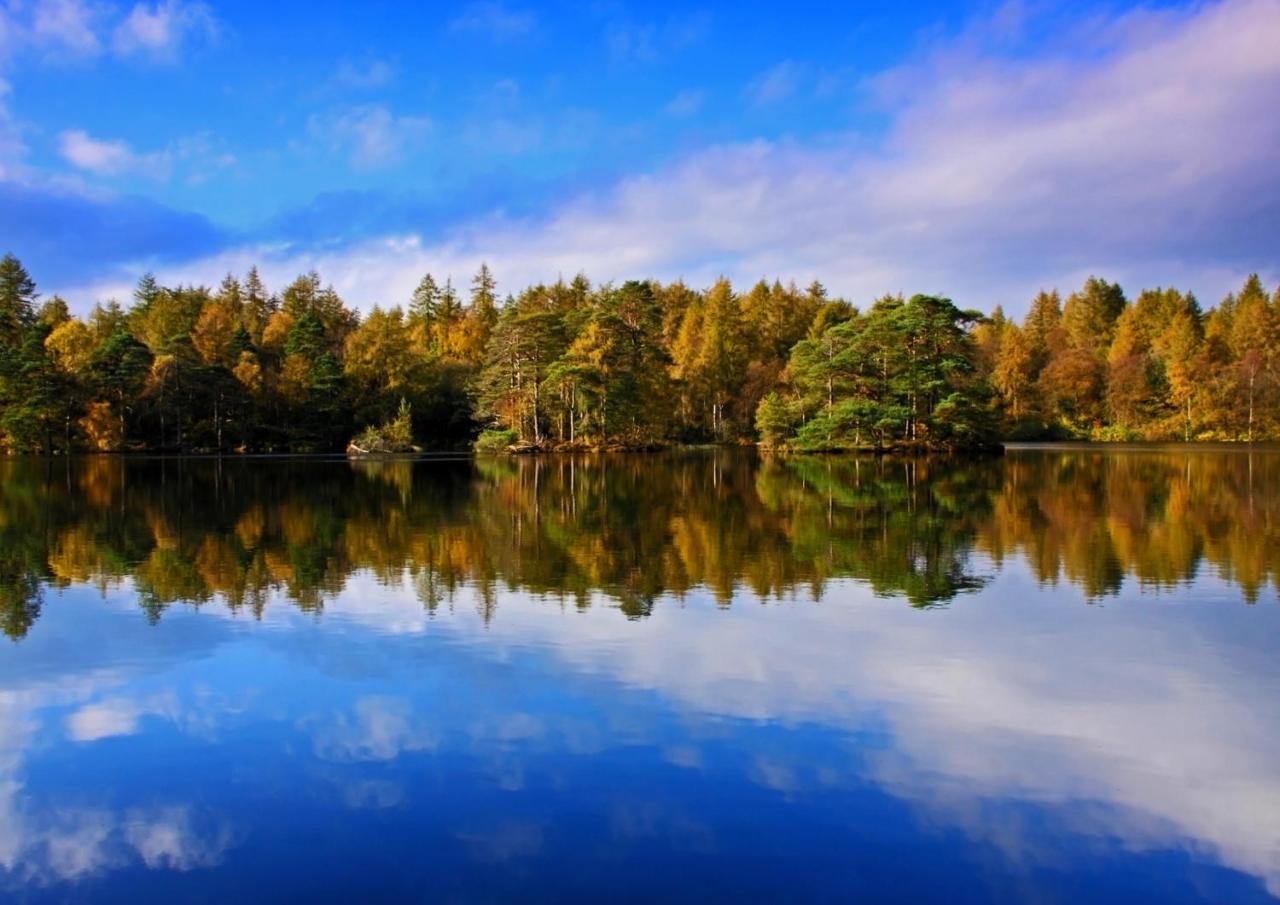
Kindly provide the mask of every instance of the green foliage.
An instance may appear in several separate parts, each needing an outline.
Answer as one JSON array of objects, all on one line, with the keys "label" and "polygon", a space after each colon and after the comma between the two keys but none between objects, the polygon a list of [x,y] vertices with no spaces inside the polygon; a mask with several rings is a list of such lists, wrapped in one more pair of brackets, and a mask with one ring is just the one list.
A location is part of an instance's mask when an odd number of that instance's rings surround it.
[{"label": "green foliage", "polygon": [[1169,440],[1255,440],[1280,437],[1280,293],[1270,294],[1256,275],[1208,312],[1191,295],[1169,288],[1145,290],[1130,302],[1118,285],[1092,277],[1063,303],[1057,291],[1038,294],[1020,325],[997,310],[987,319],[937,296],[885,297],[860,310],[815,282],[805,289],[761,279],[742,293],[723,277],[704,290],[643,280],[594,287],[585,276],[527,288],[500,303],[495,275],[482,264],[463,304],[450,281],[424,275],[405,309],[374,307],[361,317],[313,272],[297,277],[276,297],[255,271],[225,277],[217,288],[161,285],[151,273],[141,277],[128,310],[111,300],[80,319],[57,297],[38,307],[35,283],[12,254],[0,260],[0,447],[13,451],[92,449],[239,450],[334,450],[368,424],[380,433],[407,404],[412,436],[434,449],[468,449],[484,424],[538,449],[649,448],[673,443],[747,443],[804,450],[983,447],[998,437]]},{"label": "green foliage", "polygon": [[794,406],[788,404],[778,392],[774,391],[767,394],[758,406],[756,414],[756,426],[762,445],[769,447],[779,447],[793,432],[799,418]]},{"label": "green foliage", "polygon": [[519,441],[518,433],[513,429],[503,428],[501,429],[488,429],[480,433],[475,442],[474,446],[477,452],[488,453],[506,452]]},{"label": "green foliage", "polygon": [[404,453],[415,451],[411,405],[402,397],[396,416],[379,426],[370,425],[349,443],[349,450],[364,454],[383,454]]},{"label": "green foliage", "polygon": [[990,393],[977,368],[978,350],[969,329],[980,316],[958,309],[947,299],[918,295],[905,302],[897,296],[879,300],[864,314],[851,314],[795,345],[789,368],[803,422],[787,442],[800,449],[823,450],[887,447],[906,443],[953,448],[976,448],[990,445],[995,439],[995,425],[989,402]]},{"label": "green foliage", "polygon": [[13,254],[6,254],[0,261],[0,348],[10,349],[21,343],[21,335],[35,320],[34,302],[38,296],[34,281]]}]

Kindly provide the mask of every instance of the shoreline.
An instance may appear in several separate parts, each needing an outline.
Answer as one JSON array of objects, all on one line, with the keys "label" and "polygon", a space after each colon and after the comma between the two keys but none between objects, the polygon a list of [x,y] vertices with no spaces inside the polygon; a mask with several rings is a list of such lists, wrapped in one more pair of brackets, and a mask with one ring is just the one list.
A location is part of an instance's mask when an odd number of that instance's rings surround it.
[{"label": "shoreline", "polygon": [[526,448],[499,450],[421,450],[399,453],[350,453],[342,450],[320,451],[273,451],[251,452],[198,450],[186,451],[160,450],[75,450],[69,453],[7,453],[2,458],[51,460],[89,457],[132,459],[250,460],[301,459],[344,461],[461,461],[498,458],[678,454],[733,450],[752,451],[760,454],[790,458],[807,456],[826,457],[850,456],[871,457],[894,456],[997,456],[1009,453],[1040,451],[1156,452],[1280,452],[1280,441],[1102,441],[1090,440],[1056,441],[1001,441],[989,446],[975,447],[945,447],[907,446],[812,449],[805,450],[748,443],[706,444],[677,444],[637,446]]}]

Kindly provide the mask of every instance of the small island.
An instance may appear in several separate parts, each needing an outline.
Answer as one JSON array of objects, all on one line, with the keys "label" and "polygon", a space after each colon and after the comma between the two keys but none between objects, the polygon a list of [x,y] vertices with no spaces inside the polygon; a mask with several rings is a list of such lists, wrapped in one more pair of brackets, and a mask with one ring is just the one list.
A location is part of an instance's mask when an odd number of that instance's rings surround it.
[{"label": "small island", "polygon": [[389,456],[409,454],[422,451],[413,441],[411,406],[402,398],[397,412],[394,418],[381,425],[370,425],[348,443],[346,452],[349,457]]}]

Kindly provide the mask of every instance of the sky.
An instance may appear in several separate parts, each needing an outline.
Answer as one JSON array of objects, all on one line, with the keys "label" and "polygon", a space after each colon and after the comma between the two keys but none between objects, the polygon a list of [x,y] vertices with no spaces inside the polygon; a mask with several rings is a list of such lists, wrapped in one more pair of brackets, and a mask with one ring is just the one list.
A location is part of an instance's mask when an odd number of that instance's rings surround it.
[{"label": "sky", "polygon": [[1280,0],[1147,4],[1068,2],[861,4],[743,2],[719,5],[479,2],[444,4],[239,3],[0,0],[0,250],[19,255],[45,294],[61,293],[79,312],[108,297],[126,298],[141,272],[152,270],[163,283],[215,283],[256,263],[273,289],[313,267],[356,307],[403,303],[426,271],[464,285],[482,260],[491,264],[503,292],[585,271],[594,281],[647,277],[705,285],[717,278],[819,280],[859,304],[888,292],[945,294],[965,306],[1021,312],[1040,288],[1071,290],[1092,273],[1117,281],[1128,291],[1173,284],[1212,304],[1254,271],[1274,286],[1280,273]]}]

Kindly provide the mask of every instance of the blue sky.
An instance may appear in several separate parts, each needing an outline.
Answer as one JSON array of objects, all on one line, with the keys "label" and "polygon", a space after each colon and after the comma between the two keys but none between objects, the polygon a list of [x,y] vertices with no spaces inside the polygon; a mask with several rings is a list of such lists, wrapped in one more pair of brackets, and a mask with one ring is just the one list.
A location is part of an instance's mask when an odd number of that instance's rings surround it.
[{"label": "blue sky", "polygon": [[364,4],[356,16],[348,4],[0,0],[0,246],[21,256],[46,292],[62,291],[78,310],[127,288],[145,268],[170,281],[208,282],[257,262],[275,285],[312,266],[357,305],[402,302],[425,269],[462,279],[487,259],[506,288],[584,269],[595,278],[820,278],[855,301],[888,291],[946,292],[967,305],[1021,309],[1040,286],[1070,287],[1097,271],[1128,287],[1178,283],[1211,302],[1252,270],[1276,279],[1280,207],[1280,0],[1228,0],[1196,4],[752,4]]}]

